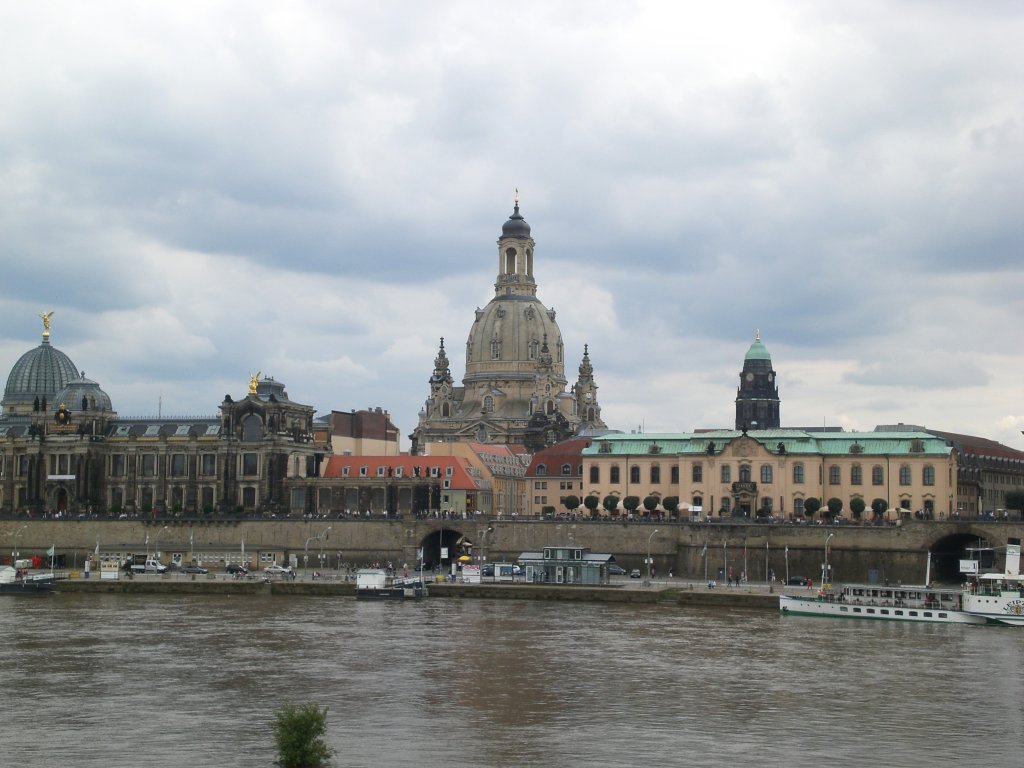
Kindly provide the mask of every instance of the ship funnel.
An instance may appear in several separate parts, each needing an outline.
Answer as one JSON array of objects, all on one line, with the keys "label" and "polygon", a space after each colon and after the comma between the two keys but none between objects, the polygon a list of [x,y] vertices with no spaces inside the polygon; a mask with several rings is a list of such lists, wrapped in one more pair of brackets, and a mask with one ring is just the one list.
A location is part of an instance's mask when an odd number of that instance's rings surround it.
[{"label": "ship funnel", "polygon": [[1015,576],[1020,574],[1019,566],[1020,564],[1021,538],[1008,538],[1008,542],[1006,551],[1005,570],[1005,574]]}]

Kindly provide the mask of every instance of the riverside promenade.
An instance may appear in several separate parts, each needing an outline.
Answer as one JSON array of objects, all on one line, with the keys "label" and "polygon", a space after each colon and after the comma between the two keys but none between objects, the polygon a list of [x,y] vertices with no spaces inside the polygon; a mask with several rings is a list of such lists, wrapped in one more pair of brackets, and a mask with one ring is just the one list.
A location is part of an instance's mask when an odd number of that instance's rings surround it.
[{"label": "riverside promenade", "polygon": [[[465,583],[435,582],[431,573],[425,580],[429,586],[429,599],[493,599],[646,604],[675,604],[681,606],[708,606],[778,611],[778,594],[784,590],[790,593],[803,593],[805,588],[753,583],[730,587],[719,585],[710,590],[705,582],[680,579],[654,579],[648,587],[639,580],[616,576],[608,586],[538,584],[523,581],[499,583]],[[173,594],[219,594],[291,596],[355,597],[355,582],[331,575],[316,579],[303,575],[296,579],[231,578],[221,574],[191,576],[175,574],[171,575],[142,575],[114,580],[75,577],[60,580],[57,590],[63,593]]]}]

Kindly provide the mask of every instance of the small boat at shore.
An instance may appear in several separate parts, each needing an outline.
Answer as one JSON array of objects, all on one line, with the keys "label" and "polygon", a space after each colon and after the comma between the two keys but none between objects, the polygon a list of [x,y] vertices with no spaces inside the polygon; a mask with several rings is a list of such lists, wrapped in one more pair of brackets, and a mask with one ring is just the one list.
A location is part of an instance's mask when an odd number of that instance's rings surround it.
[{"label": "small boat at shore", "polygon": [[25,595],[46,594],[53,592],[55,586],[56,578],[52,573],[34,574],[28,574],[8,565],[0,567],[0,594],[21,594]]},{"label": "small boat at shore", "polygon": [[838,591],[823,587],[816,595],[781,595],[779,599],[780,612],[787,615],[940,623],[1017,626],[1024,626],[1024,577],[1019,573],[1020,539],[1011,539],[1008,545],[1004,571],[977,575],[976,570],[967,583],[955,588],[935,588],[928,586],[898,586],[863,584],[846,584]]},{"label": "small boat at shore", "polygon": [[367,568],[358,570],[356,574],[356,598],[365,600],[410,599],[420,599],[427,596],[427,588],[421,577],[389,577],[384,569]]}]

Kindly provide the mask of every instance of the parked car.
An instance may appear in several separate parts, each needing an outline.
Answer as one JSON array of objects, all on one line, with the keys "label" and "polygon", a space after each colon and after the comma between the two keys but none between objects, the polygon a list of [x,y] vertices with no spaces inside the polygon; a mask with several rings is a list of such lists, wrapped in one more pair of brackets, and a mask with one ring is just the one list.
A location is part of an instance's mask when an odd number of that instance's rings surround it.
[{"label": "parked car", "polygon": [[641,578],[641,573],[640,569],[634,568],[629,573],[630,578],[638,579]]},{"label": "parked car", "polygon": [[290,575],[292,572],[292,568],[288,566],[284,566],[273,564],[264,568],[264,572],[268,574],[273,574]]},{"label": "parked car", "polygon": [[494,577],[494,564],[488,564],[483,566],[481,573],[482,577]]},{"label": "parked car", "polygon": [[792,576],[787,579],[787,585],[796,586],[808,586],[811,580],[806,577],[800,576]]},{"label": "parked car", "polygon": [[202,567],[197,565],[186,565],[180,568],[182,573],[187,574],[208,574],[208,569]]},{"label": "parked car", "polygon": [[608,571],[609,575],[616,575],[620,576],[627,575],[627,570],[615,563],[611,563],[608,567]]},{"label": "parked car", "polygon": [[225,571],[226,573],[231,574],[238,576],[247,575],[248,573],[248,569],[241,565],[236,563],[230,563],[226,566]]}]

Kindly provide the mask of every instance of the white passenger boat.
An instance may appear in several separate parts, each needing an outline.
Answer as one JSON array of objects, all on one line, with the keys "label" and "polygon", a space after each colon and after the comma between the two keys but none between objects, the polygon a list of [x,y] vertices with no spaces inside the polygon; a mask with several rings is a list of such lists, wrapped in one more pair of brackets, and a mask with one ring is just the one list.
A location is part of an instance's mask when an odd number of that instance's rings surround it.
[{"label": "white passenger boat", "polygon": [[960,588],[934,588],[923,586],[889,586],[854,584],[845,585],[838,591],[823,588],[815,595],[781,595],[779,606],[782,613],[787,615],[869,619],[920,622],[1024,626],[1024,577],[1019,573],[1020,539],[1011,539],[1007,547],[1005,568],[1002,573],[975,574]]}]

